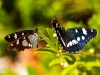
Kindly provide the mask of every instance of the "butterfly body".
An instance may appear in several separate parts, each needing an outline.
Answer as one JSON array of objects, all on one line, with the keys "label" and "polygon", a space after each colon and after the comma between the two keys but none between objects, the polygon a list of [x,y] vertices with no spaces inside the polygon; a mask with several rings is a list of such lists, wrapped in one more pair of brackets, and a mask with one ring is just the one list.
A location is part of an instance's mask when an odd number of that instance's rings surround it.
[{"label": "butterfly body", "polygon": [[7,41],[11,43],[8,45],[8,50],[13,50],[17,51],[15,50],[21,51],[27,48],[34,48],[38,47],[38,37],[39,39],[38,33],[38,29],[37,28],[34,30],[25,30],[13,33],[10,34],[5,37],[6,42]]},{"label": "butterfly body", "polygon": [[76,52],[84,48],[85,44],[88,44],[86,43],[90,41],[89,40],[96,36],[97,32],[95,29],[89,28],[84,28],[80,27],[70,28],[66,30],[65,30],[63,26],[62,28],[54,17],[54,19],[52,23],[54,28],[55,28],[58,40],[61,45],[65,51],[74,52]]}]

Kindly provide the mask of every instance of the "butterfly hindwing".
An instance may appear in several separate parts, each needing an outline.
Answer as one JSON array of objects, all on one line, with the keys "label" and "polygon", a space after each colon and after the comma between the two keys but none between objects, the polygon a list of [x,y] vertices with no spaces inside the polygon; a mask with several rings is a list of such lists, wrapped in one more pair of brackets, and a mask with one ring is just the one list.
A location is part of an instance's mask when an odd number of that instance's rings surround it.
[{"label": "butterfly hindwing", "polygon": [[71,28],[67,30],[66,31],[63,27],[62,28],[54,17],[54,19],[52,23],[54,28],[55,28],[57,35],[58,40],[59,42],[62,46],[64,50],[71,52],[75,52],[80,50],[84,48],[85,44],[87,44],[87,42],[91,39],[96,36],[97,32],[95,29],[89,28],[80,28],[82,27]]},{"label": "butterfly hindwing", "polygon": [[78,51],[84,48],[85,44],[88,44],[86,43],[90,41],[89,40],[96,36],[97,32],[95,29],[89,28],[82,28],[78,27],[80,28],[71,28],[67,30],[66,31],[66,37],[70,38],[70,40],[68,39],[65,40],[69,41],[65,44],[67,45],[66,49],[70,52],[76,52],[78,49]]}]

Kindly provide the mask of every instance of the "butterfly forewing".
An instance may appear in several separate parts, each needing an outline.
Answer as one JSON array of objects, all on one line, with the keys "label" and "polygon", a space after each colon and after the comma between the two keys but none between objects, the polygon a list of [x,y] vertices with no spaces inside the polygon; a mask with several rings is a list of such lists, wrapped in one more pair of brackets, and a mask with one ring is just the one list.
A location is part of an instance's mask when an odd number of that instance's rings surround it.
[{"label": "butterfly forewing", "polygon": [[55,18],[54,19],[52,23],[54,28],[55,28],[57,35],[58,40],[59,42],[62,46],[64,50],[71,52],[75,52],[80,50],[84,48],[85,44],[87,44],[87,42],[91,39],[96,36],[97,32],[95,29],[89,28],[79,28],[81,27],[77,28],[71,28],[65,31],[65,29],[59,25],[59,24]]},{"label": "butterfly forewing", "polygon": [[6,36],[5,39],[6,41],[11,42],[25,35],[30,33],[37,32],[37,28],[34,30],[25,30],[12,33]]}]

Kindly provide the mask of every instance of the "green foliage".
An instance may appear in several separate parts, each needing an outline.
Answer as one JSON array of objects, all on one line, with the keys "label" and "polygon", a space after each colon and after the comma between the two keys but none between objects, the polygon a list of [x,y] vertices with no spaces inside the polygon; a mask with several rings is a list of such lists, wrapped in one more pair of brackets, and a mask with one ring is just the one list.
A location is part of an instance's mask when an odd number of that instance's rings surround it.
[{"label": "green foliage", "polygon": [[6,69],[3,75],[18,75],[12,71],[13,70],[7,69]]},{"label": "green foliage", "polygon": [[[62,63],[63,60],[65,59],[69,64],[74,64],[75,61],[76,61],[75,57],[73,55],[69,55],[67,53],[66,54],[62,54],[62,52],[60,52],[60,49],[62,51],[62,49],[61,46],[59,45],[59,43],[57,40],[53,35],[55,32],[54,29],[46,28],[45,30],[46,30],[47,33],[50,38],[47,37],[43,32],[39,32],[40,34],[43,37],[43,39],[45,39],[46,42],[47,42],[47,44],[46,47],[38,50],[36,52],[40,52],[41,51],[42,52],[52,53],[59,56],[62,61],[61,62]],[[64,57],[62,58],[62,57]],[[63,59],[63,58],[65,58]],[[55,63],[56,63],[56,62]]]},{"label": "green foliage", "polygon": [[29,75],[38,75],[34,68],[30,65],[27,65],[27,70]]},{"label": "green foliage", "polygon": [[64,56],[65,60],[69,63],[67,64],[73,65],[75,63],[76,59],[73,55],[69,55],[65,54]]}]

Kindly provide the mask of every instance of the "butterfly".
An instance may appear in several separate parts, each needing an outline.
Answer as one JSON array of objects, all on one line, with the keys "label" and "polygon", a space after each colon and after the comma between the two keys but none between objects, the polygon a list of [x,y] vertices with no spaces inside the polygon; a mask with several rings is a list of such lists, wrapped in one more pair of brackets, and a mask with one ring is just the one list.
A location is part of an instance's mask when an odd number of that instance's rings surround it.
[{"label": "butterfly", "polygon": [[12,33],[6,36],[5,35],[5,40],[9,42],[10,42],[10,43],[7,48],[9,50],[18,51],[16,50],[21,51],[22,51],[27,48],[34,48],[38,47],[38,37],[39,39],[38,32],[38,28],[33,29],[35,30],[25,30]]},{"label": "butterfly", "polygon": [[55,17],[54,18],[52,22],[52,24],[56,32],[58,40],[61,45],[65,51],[72,52],[79,52],[77,51],[82,50],[87,43],[87,42],[91,41],[89,40],[96,36],[97,32],[95,29],[91,28],[78,27],[70,28],[66,30],[65,29],[64,27],[61,27]]}]

